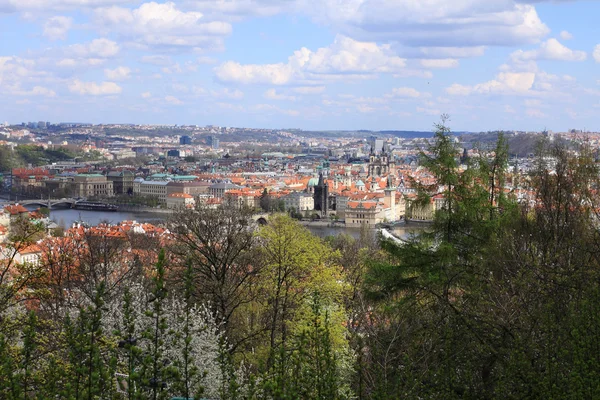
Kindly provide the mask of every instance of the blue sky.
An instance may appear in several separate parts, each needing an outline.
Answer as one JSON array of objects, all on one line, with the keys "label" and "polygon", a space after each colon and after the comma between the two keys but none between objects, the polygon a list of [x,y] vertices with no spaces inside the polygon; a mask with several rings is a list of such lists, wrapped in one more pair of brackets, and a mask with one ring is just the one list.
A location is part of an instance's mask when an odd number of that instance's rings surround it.
[{"label": "blue sky", "polygon": [[16,122],[41,120],[110,123],[187,124],[279,128],[327,129],[428,130],[443,112],[450,115],[452,129],[472,131],[506,129],[560,131],[573,128],[600,131],[600,30],[596,20],[600,12],[599,1],[487,0],[185,0],[167,1],[109,0],[0,0],[0,121]]}]

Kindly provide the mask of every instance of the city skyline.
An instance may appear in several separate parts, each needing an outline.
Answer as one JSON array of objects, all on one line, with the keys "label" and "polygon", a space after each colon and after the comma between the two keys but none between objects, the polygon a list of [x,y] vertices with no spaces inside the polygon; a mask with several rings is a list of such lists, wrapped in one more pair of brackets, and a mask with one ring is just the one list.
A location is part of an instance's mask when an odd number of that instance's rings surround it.
[{"label": "city skyline", "polygon": [[591,28],[600,9],[598,3],[583,1],[559,1],[467,0],[451,3],[435,0],[429,2],[360,0],[346,2],[299,0],[280,2],[260,0],[154,2],[107,0],[54,0],[51,5],[39,0],[0,0],[0,37],[4,38],[0,60],[1,119],[14,123],[39,120],[101,123],[180,124],[342,130],[429,130],[442,112],[450,114],[452,128],[459,131],[570,129],[600,130],[596,115],[600,107],[600,41]]}]

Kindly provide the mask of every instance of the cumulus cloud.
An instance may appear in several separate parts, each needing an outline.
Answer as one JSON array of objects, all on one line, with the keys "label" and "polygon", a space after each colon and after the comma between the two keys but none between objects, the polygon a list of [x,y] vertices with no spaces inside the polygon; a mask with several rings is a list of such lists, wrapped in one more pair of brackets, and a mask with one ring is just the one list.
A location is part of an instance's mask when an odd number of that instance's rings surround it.
[{"label": "cumulus cloud", "polygon": [[533,86],[536,78],[536,74],[531,72],[501,72],[493,80],[472,86],[467,86],[458,84],[454,84],[447,88],[446,87],[446,92],[451,95],[462,96],[473,94],[514,94],[525,93],[530,90]]},{"label": "cumulus cloud", "polygon": [[148,47],[165,47],[171,49],[180,49],[197,48],[201,49],[221,47],[223,37],[230,34],[232,29],[231,24],[220,21],[205,21],[202,13],[181,11],[173,2],[162,3],[148,2],[135,9],[114,6],[95,10],[95,21],[101,28],[118,34],[122,37],[136,44]]},{"label": "cumulus cloud", "polygon": [[422,59],[424,60],[420,60],[420,63],[423,67],[428,68],[455,68],[459,66],[459,61],[455,59]]},{"label": "cumulus cloud", "polygon": [[54,10],[65,11],[76,10],[84,8],[94,8],[134,2],[131,0],[54,0],[50,1],[46,0],[2,0],[0,3],[0,12],[33,11],[43,11]]},{"label": "cumulus cloud", "polygon": [[104,38],[95,39],[88,43],[71,45],[65,48],[63,52],[68,56],[73,57],[86,58],[90,57],[95,58],[110,58],[115,56],[119,53],[120,49],[119,45],[115,42]]},{"label": "cumulus cloud", "polygon": [[281,63],[275,64],[251,64],[243,65],[237,62],[228,61],[215,68],[216,78],[223,82],[233,82],[245,84],[254,84],[252,83],[281,85],[289,83],[291,81],[294,71],[290,65]]},{"label": "cumulus cloud", "polygon": [[292,9],[297,9],[299,2],[292,0],[223,0],[219,1],[209,0],[184,0],[180,2],[188,8],[192,8],[201,11],[212,18],[226,19],[236,21],[246,17],[255,16],[261,17],[274,15]]},{"label": "cumulus cloud", "polygon": [[55,97],[56,93],[52,90],[45,87],[39,86],[34,86],[32,89],[28,90],[21,89],[20,87],[9,87],[7,91],[9,93],[12,95],[23,96],[36,96],[51,97]]},{"label": "cumulus cloud", "polygon": [[296,110],[288,109],[283,109],[279,107],[269,104],[257,104],[250,107],[250,112],[259,112],[262,114],[281,114],[293,117],[299,116],[300,112]]},{"label": "cumulus cloud", "polygon": [[447,0],[411,1],[357,0],[341,3],[337,0],[304,0],[305,11],[311,13],[314,19],[328,25],[332,25],[340,32],[359,40],[375,40],[389,42],[396,42],[411,46],[454,46],[511,45],[536,42],[548,34],[550,30],[540,19],[534,6],[507,0],[455,0],[449,7]]},{"label": "cumulus cloud", "polygon": [[[185,0],[183,4],[205,13],[213,18],[236,19],[252,16],[272,15],[277,13],[290,12],[308,15],[315,21],[357,40],[397,43],[413,47],[420,46],[453,46],[457,47],[491,45],[511,45],[537,42],[549,33],[549,29],[540,19],[534,6],[523,1],[507,0],[455,0],[450,7],[447,0],[409,1],[367,0],[352,0],[348,1],[332,0],[226,0],[219,1],[202,0]],[[440,56],[456,58],[458,56]]]},{"label": "cumulus cloud", "polygon": [[145,99],[147,99],[151,97],[151,92],[143,92],[142,94],[141,92],[141,97]]},{"label": "cumulus cloud", "polygon": [[422,47],[418,48],[419,56],[426,56],[430,58],[466,58],[479,57],[485,54],[486,46],[474,46],[470,47]]},{"label": "cumulus cloud", "polygon": [[559,35],[562,40],[569,40],[573,39],[573,35],[569,32],[565,30],[564,30],[560,32],[560,35]]},{"label": "cumulus cloud", "polygon": [[274,89],[273,88],[268,90],[264,93],[264,97],[271,100],[294,101],[296,101],[296,97],[279,93]]},{"label": "cumulus cloud", "polygon": [[125,80],[130,78],[131,70],[129,67],[120,66],[112,70],[110,69],[105,69],[104,72],[106,78],[112,81],[120,81]]},{"label": "cumulus cloud", "polygon": [[392,89],[391,93],[387,95],[387,97],[391,97],[412,98],[417,98],[422,97],[425,95],[429,95],[420,92],[413,88],[405,87],[398,87],[400,88],[396,88]]},{"label": "cumulus cloud", "polygon": [[299,94],[310,95],[324,93],[322,92],[326,89],[325,88],[324,86],[300,86],[302,87],[298,87],[292,88],[292,91]]},{"label": "cumulus cloud", "polygon": [[560,43],[557,39],[551,38],[541,44],[538,49],[527,51],[519,50],[511,54],[511,59],[517,62],[541,60],[577,61],[582,61],[586,60],[587,56],[586,52],[580,51],[572,50]]},{"label": "cumulus cloud", "polygon": [[370,42],[359,42],[344,36],[337,36],[333,44],[313,51],[303,47],[288,58],[287,63],[267,64],[241,64],[230,60],[215,68],[216,78],[223,82],[233,82],[247,84],[253,83],[279,85],[308,82],[316,82],[331,79],[339,79],[341,74],[348,78],[352,78],[379,73],[391,73],[400,71],[406,66],[406,60],[393,54],[389,45],[380,45]]},{"label": "cumulus cloud", "polygon": [[593,51],[593,57],[596,62],[600,63],[600,44],[599,44],[597,45],[596,45]]},{"label": "cumulus cloud", "polygon": [[184,104],[183,101],[182,101],[176,97],[175,97],[171,95],[167,95],[164,99],[167,103],[175,105],[180,105]]},{"label": "cumulus cloud", "polygon": [[537,118],[545,118],[548,116],[540,110],[538,109],[526,109],[526,114],[528,117]]},{"label": "cumulus cloud", "polygon": [[44,27],[43,35],[51,40],[65,40],[68,32],[72,26],[72,18],[64,16],[56,16],[49,19],[45,22]]},{"label": "cumulus cloud", "polygon": [[[211,94],[216,97],[232,99],[236,100],[240,100],[244,98],[244,93],[237,89],[233,90],[226,88],[221,90],[215,91],[211,91]],[[205,94],[205,90],[201,88],[194,88],[194,92],[198,95]]]},{"label": "cumulus cloud", "polygon": [[103,82],[99,84],[94,82],[86,82],[75,79],[68,86],[70,92],[82,95],[91,95],[95,96],[106,95],[111,95],[118,94],[122,92],[122,88],[113,82]]},{"label": "cumulus cloud", "polygon": [[146,56],[143,56],[140,60],[142,63],[155,65],[160,66],[167,66],[173,64],[171,57],[163,55],[150,55]]}]

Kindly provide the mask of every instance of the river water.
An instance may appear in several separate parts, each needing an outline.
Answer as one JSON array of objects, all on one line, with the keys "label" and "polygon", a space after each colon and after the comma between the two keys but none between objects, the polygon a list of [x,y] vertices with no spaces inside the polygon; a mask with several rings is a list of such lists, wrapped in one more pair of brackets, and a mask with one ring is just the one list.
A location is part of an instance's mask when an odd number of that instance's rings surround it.
[{"label": "river water", "polygon": [[[159,223],[167,218],[169,214],[158,214],[134,212],[115,212],[93,211],[66,209],[53,209],[50,213],[50,218],[60,226],[67,228],[71,227],[74,222],[82,221],[92,226],[103,222],[116,223],[127,220],[131,220],[140,222]],[[320,237],[333,236],[343,233],[348,234],[356,238],[360,236],[361,228],[347,228],[343,226],[330,227],[326,226],[306,226],[312,233]],[[415,226],[402,226],[394,228],[391,231],[398,237],[406,237],[423,229],[422,226],[417,225]],[[373,230],[374,235],[376,230]]]}]

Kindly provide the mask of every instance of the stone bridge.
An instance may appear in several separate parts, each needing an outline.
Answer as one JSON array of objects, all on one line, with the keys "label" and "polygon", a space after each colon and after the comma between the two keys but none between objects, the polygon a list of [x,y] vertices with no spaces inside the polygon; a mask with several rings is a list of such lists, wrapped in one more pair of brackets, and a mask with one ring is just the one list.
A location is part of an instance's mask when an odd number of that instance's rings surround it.
[{"label": "stone bridge", "polygon": [[265,213],[260,213],[262,214],[254,214],[252,217],[253,220],[260,225],[267,225],[268,223],[269,218],[269,214]]},{"label": "stone bridge", "polygon": [[42,207],[53,208],[60,205],[65,206],[73,206],[78,200],[71,198],[63,198],[61,199],[50,199],[28,200],[22,200],[17,203],[23,206],[37,206]]}]

